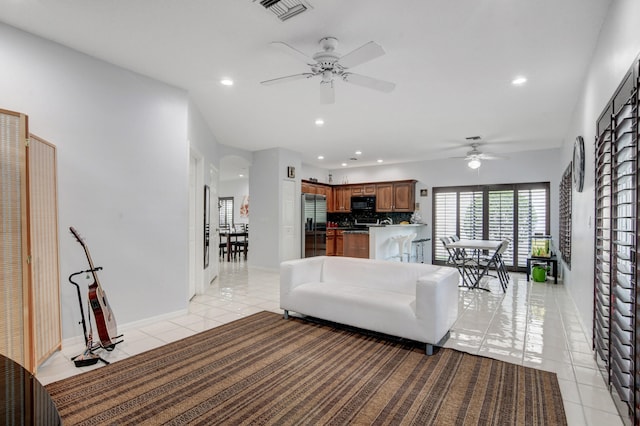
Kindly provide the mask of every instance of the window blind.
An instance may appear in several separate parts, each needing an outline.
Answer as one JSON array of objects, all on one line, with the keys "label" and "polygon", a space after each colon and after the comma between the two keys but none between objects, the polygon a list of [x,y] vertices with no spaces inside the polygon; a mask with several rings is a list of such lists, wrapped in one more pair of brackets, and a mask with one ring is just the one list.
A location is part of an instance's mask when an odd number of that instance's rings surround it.
[{"label": "window blind", "polygon": [[512,242],[503,256],[506,265],[524,271],[530,250],[531,238],[535,233],[549,234],[549,182],[536,183],[510,184],[502,185],[434,188],[433,193],[434,206],[433,213],[434,235],[433,243],[434,263],[444,264],[449,257],[442,245],[440,238],[458,234],[463,239],[477,239],[502,240],[509,238]]},{"label": "window blind", "polygon": [[438,260],[444,262],[448,259],[448,254],[443,246],[441,242],[441,238],[448,237],[457,234],[457,215],[458,209],[457,192],[440,192],[434,194],[434,217],[439,219],[437,221],[434,219],[434,232],[435,236],[434,241],[434,260]]},{"label": "window blind", "polygon": [[637,254],[638,250],[638,104],[639,68],[640,62],[636,62],[630,71],[626,74],[611,100],[596,123],[597,133],[595,148],[595,232],[593,342],[596,353],[596,360],[610,389],[614,402],[623,417],[629,416],[632,423],[640,425],[640,374],[639,344],[637,319],[640,312],[637,278],[638,272]]},{"label": "window blind", "polygon": [[234,220],[233,216],[234,208],[234,201],[233,197],[219,197],[219,223],[220,227],[229,228],[233,226]]},{"label": "window blind", "polygon": [[526,260],[531,253],[531,237],[535,235],[547,235],[549,231],[548,202],[548,191],[537,188],[518,190],[518,228],[519,226],[518,238],[517,265],[526,265]]}]

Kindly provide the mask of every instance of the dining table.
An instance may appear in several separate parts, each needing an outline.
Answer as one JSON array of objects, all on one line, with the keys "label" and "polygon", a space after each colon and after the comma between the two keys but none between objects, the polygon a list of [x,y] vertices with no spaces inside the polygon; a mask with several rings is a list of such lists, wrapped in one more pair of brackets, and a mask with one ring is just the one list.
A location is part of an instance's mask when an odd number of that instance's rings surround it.
[{"label": "dining table", "polygon": [[[242,241],[247,241],[248,237],[248,231],[227,231],[229,232],[220,231],[220,236],[226,236],[226,243],[227,261],[231,261],[231,253],[232,243],[238,241],[238,238],[242,238]],[[246,250],[246,244],[244,249]],[[246,258],[246,251],[245,255]]]},{"label": "dining table", "polygon": [[496,255],[503,241],[493,240],[469,239],[460,239],[456,241],[447,243],[447,248],[454,250],[460,259],[468,259],[470,262],[460,262],[458,269],[465,283],[468,277],[473,281],[469,287],[475,289],[490,290],[480,287],[480,282],[482,278],[488,274],[489,268],[491,261],[481,263],[481,256],[485,253],[490,253],[489,259],[493,259]]}]

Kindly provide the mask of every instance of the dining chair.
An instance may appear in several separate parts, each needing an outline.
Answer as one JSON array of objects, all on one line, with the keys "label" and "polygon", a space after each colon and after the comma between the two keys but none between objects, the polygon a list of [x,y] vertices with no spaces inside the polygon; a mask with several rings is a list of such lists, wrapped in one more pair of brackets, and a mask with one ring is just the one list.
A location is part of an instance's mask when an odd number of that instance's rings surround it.
[{"label": "dining chair", "polygon": [[248,259],[247,258],[248,249],[249,241],[248,236],[248,232],[249,224],[238,224],[237,227],[236,232],[242,233],[242,240],[238,240],[239,236],[235,236],[236,240],[232,243],[233,249],[233,254],[234,258],[242,253],[244,254],[244,260]]},{"label": "dining chair", "polygon": [[506,291],[510,277],[504,264],[503,254],[507,251],[510,242],[509,238],[503,240],[493,254],[486,256],[480,258],[479,266],[486,271],[492,269],[496,271],[498,279],[504,292]]},{"label": "dining chair", "polygon": [[[219,257],[224,258],[227,252],[227,243],[226,238],[228,238],[228,236],[224,235],[229,233],[229,225],[220,225],[219,230]],[[223,240],[223,235],[224,237],[224,243]]]},{"label": "dining chair", "polygon": [[472,257],[466,256],[465,250],[458,250],[449,246],[452,241],[450,237],[439,237],[445,249],[449,255],[448,263],[456,268],[462,277],[464,287],[472,288],[477,281],[479,270],[478,262]]}]

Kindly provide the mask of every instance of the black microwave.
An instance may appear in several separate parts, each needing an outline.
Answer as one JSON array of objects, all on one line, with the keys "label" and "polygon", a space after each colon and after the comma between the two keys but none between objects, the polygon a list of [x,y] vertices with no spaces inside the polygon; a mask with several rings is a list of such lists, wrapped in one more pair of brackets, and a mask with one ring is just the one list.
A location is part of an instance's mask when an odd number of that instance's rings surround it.
[{"label": "black microwave", "polygon": [[376,200],[375,196],[356,196],[351,198],[351,211],[375,211]]}]

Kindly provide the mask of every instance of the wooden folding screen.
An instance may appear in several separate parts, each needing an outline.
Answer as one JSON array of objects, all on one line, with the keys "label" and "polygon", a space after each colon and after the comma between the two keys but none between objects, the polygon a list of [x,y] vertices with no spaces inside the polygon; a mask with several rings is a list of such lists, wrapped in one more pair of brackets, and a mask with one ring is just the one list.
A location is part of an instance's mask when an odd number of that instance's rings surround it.
[{"label": "wooden folding screen", "polygon": [[638,314],[640,308],[638,276],[638,148],[638,86],[639,86],[637,61],[626,76],[597,122],[597,136],[595,146],[595,182],[596,216],[594,291],[594,347],[597,361],[602,370],[620,412],[636,424],[640,424],[640,369]]},{"label": "wooden folding screen", "polygon": [[0,292],[0,352],[34,372],[40,363],[61,346],[61,332],[59,282],[57,208],[56,156],[54,146],[34,136],[28,138],[28,121],[25,115],[0,109],[0,231],[2,239],[0,262],[1,285]]}]

